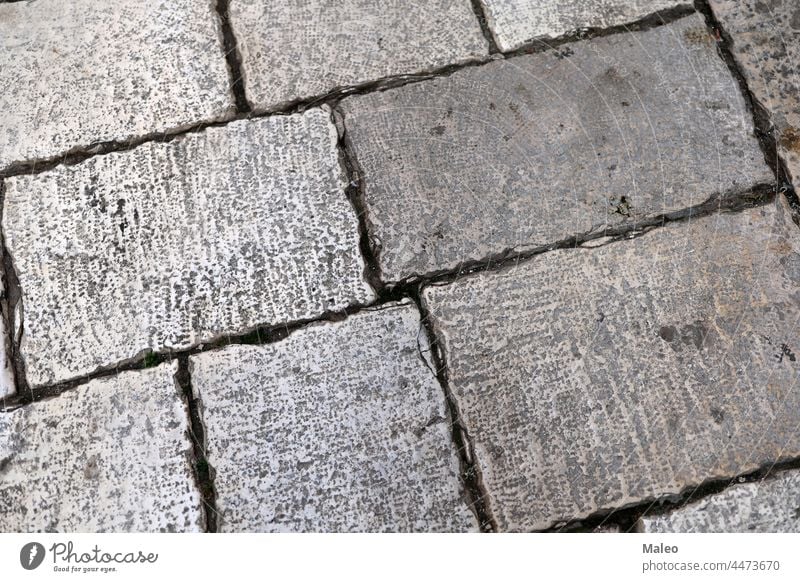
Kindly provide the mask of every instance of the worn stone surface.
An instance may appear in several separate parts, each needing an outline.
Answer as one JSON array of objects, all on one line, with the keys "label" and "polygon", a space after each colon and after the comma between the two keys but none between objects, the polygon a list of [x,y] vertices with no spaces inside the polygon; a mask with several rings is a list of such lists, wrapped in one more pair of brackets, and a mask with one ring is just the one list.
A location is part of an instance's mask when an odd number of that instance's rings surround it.
[{"label": "worn stone surface", "polygon": [[243,74],[248,97],[258,108],[272,108],[300,99],[315,97],[341,87],[356,85],[389,76],[417,73],[487,55],[488,44],[483,36],[469,0],[428,0],[411,4],[400,0],[376,2],[372,0],[289,0],[282,2],[265,2],[261,0],[232,0],[230,6],[231,19],[243,64]]},{"label": "worn stone surface", "polygon": [[503,51],[513,50],[534,39],[545,38],[554,38],[588,28],[604,28],[633,22],[661,10],[683,6],[690,7],[691,1],[670,0],[480,0],[484,8],[489,26],[499,47]]},{"label": "worn stone surface", "polygon": [[734,532],[757,532],[800,533],[800,472],[785,472],[771,479],[732,486],[720,493],[690,504],[664,515],[640,519],[640,529],[645,532],[690,532],[694,533],[717,532],[723,533]]},{"label": "worn stone surface", "polygon": [[568,44],[555,51],[517,57],[459,71],[446,77],[368,95],[349,97],[341,103],[346,131],[362,170],[368,222],[385,280],[396,281],[413,275],[457,268],[465,260],[479,260],[508,249],[523,250],[614,225],[697,205],[716,194],[745,190],[756,184],[774,181],[753,134],[752,121],[735,80],[717,54],[715,44],[700,16],[694,15],[656,29]]},{"label": "worn stone surface", "polygon": [[175,365],[164,364],[155,368],[123,373],[106,379],[94,380],[53,398],[27,405],[12,412],[0,413],[0,532],[120,532],[199,531],[203,523],[200,498],[191,472],[187,412],[174,380]]},{"label": "worn stone surface", "polygon": [[328,111],[319,109],[296,115],[236,122],[194,133],[168,143],[147,143],[130,151],[95,157],[75,166],[63,167],[35,176],[21,176],[7,180],[3,228],[22,288],[25,320],[21,349],[29,382],[34,386],[65,380],[132,357],[147,349],[166,351],[190,346],[226,333],[240,333],[260,324],[276,324],[310,317],[372,299],[374,294],[364,279],[355,212],[346,197],[336,146],[337,135]]},{"label": "worn stone surface", "polygon": [[7,88],[0,93],[0,169],[13,162],[58,156],[77,147],[104,141],[123,140],[220,117],[231,108],[232,101],[218,20],[211,1],[181,0],[166,2],[70,0],[0,3],[0,86]]},{"label": "worn stone surface", "polygon": [[444,343],[450,384],[474,443],[494,514],[503,530],[530,530],[671,493],[710,480],[749,472],[765,463],[800,455],[800,434],[797,429],[800,334],[800,233],[790,219],[787,203],[781,198],[778,204],[734,214],[723,214],[658,228],[638,238],[589,249],[555,250],[511,269],[467,277],[450,285],[425,288],[423,296]]},{"label": "worn stone surface", "polygon": [[732,41],[731,50],[746,79],[750,91],[771,116],[771,120],[776,128],[775,136],[779,153],[785,161],[795,187],[800,189],[800,80],[800,4],[793,0],[771,0],[767,1],[745,0],[728,1],[724,0],[710,0],[710,6]]},{"label": "worn stone surface", "polygon": [[192,385],[202,400],[210,463],[215,469],[220,531],[449,531],[474,530],[478,525],[461,496],[456,452],[450,433],[444,394],[425,359],[429,349],[414,305],[407,303],[352,315],[343,322],[311,325],[277,343],[260,346],[234,346],[190,358]]}]

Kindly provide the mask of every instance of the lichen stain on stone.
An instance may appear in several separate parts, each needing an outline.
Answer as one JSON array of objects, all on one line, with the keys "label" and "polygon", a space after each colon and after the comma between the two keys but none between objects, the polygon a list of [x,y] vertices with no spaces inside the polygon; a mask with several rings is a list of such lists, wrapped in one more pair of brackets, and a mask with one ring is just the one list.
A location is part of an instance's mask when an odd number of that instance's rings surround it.
[{"label": "lichen stain on stone", "polygon": [[787,126],[781,133],[779,140],[779,145],[785,150],[800,154],[800,131],[796,128],[792,126]]}]

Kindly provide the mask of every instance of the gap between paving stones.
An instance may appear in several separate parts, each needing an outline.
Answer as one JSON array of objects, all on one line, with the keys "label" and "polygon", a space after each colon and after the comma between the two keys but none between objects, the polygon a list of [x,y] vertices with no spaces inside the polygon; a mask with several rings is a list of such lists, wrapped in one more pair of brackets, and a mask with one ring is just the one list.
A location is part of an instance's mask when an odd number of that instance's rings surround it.
[{"label": "gap between paving stones", "polygon": [[181,391],[186,402],[189,415],[189,428],[193,449],[192,467],[195,484],[200,492],[205,518],[206,533],[216,533],[218,524],[217,494],[214,482],[215,476],[215,469],[209,464],[206,452],[207,448],[205,427],[202,422],[202,402],[195,396],[192,386],[188,354],[177,357],[178,366],[175,376],[175,381]]},{"label": "gap between paving stones", "polygon": [[650,500],[638,501],[636,503],[608,510],[602,510],[582,519],[573,520],[538,531],[544,533],[590,532],[601,527],[618,526],[621,533],[639,533],[638,521],[645,515],[650,517],[668,513],[687,504],[697,502],[720,493],[736,485],[774,479],[785,473],[800,469],[800,457],[780,460],[763,465],[755,470],[728,478],[718,478],[710,479],[694,486],[689,486],[679,493]]},{"label": "gap between paving stones", "polygon": [[[20,345],[24,329],[24,312],[22,294],[17,273],[13,262],[13,258],[6,245],[5,234],[0,227],[0,252],[2,256],[2,264],[4,287],[0,296],[0,314],[4,319],[7,336],[0,344],[5,347],[14,375],[15,397],[27,386],[24,361],[20,353]],[[0,178],[0,226],[2,223],[5,206],[5,182]]]},{"label": "gap between paving stones", "polygon": [[726,64],[731,74],[738,84],[746,106],[753,118],[755,133],[765,158],[766,163],[775,175],[779,191],[785,195],[793,212],[793,221],[800,227],[800,200],[791,182],[785,163],[779,155],[777,150],[778,142],[773,125],[770,120],[770,115],[754,96],[747,84],[744,74],[739,69],[731,50],[732,40],[730,36],[715,16],[707,0],[695,0],[695,8],[698,13],[702,14],[709,29],[715,34],[717,51],[720,57]]},{"label": "gap between paving stones", "polygon": [[481,0],[470,0],[472,7],[472,9],[478,21],[481,31],[489,46],[489,54],[491,55],[501,53],[490,27],[489,27],[487,15]]},{"label": "gap between paving stones", "polygon": [[467,504],[477,517],[481,532],[498,532],[497,523],[491,512],[489,494],[483,482],[482,474],[475,453],[473,444],[467,428],[463,422],[454,396],[449,385],[444,345],[436,331],[433,321],[420,293],[420,286],[413,290],[413,299],[420,312],[421,320],[430,345],[432,361],[436,369],[434,373],[444,393],[446,403],[451,419],[452,438],[458,453],[460,464],[460,476],[467,495]]},{"label": "gap between paving stones", "polygon": [[237,40],[234,34],[230,19],[230,13],[229,8],[230,0],[216,0],[215,9],[219,17],[222,31],[222,43],[230,79],[231,91],[233,95],[237,113],[249,113],[252,109],[246,95],[245,82]]}]

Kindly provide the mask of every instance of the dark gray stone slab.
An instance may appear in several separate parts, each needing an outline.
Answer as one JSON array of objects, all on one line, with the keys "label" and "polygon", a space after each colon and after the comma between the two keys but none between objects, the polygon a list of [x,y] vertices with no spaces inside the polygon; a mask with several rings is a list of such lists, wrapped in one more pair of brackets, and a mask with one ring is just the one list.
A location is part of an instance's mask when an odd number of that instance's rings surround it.
[{"label": "dark gray stone slab", "polygon": [[719,194],[749,189],[756,184],[774,181],[753,134],[752,118],[701,17],[695,15],[652,30],[573,43],[546,53],[522,56],[456,72],[449,76],[378,93],[347,98],[341,103],[346,130],[363,172],[368,220],[385,279],[391,281],[457,267],[465,260],[478,260],[509,249],[523,250],[601,228],[693,206]]},{"label": "dark gray stone slab", "polygon": [[634,239],[598,247],[551,251],[513,268],[470,276],[449,285],[428,287],[423,295],[445,347],[450,383],[475,446],[494,514],[503,530],[529,530],[681,491],[709,479],[726,478],[751,471],[768,462],[800,455],[800,389],[800,231],[790,219],[787,203],[781,199],[777,205],[671,224]]}]

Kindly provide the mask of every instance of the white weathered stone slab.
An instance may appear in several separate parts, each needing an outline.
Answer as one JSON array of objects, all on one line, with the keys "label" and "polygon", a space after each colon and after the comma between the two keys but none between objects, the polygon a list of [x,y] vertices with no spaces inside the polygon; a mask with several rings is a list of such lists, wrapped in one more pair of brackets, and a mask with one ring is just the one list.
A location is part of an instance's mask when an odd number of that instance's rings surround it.
[{"label": "white weathered stone slab", "polygon": [[510,249],[520,251],[612,226],[694,206],[712,197],[775,181],[753,134],[751,115],[701,16],[694,15],[656,29],[574,43],[541,54],[527,55],[462,70],[449,76],[381,92],[347,98],[341,102],[345,127],[363,174],[367,218],[384,278],[391,281],[459,267],[466,260],[480,260]]},{"label": "white weathered stone slab", "polygon": [[75,166],[7,180],[4,219],[5,236],[18,273],[24,301],[24,334],[21,347],[30,384],[39,385],[65,380],[140,354],[143,350],[185,348],[226,333],[237,333],[261,325],[303,319],[371,300],[375,296],[363,276],[364,266],[358,248],[357,218],[344,192],[344,181],[337,155],[337,135],[328,110],[311,110],[303,114],[237,122],[192,134],[168,143],[148,143],[130,151],[95,157]]},{"label": "white weathered stone slab", "polygon": [[653,533],[682,532],[702,533],[709,532],[732,533],[800,533],[800,473],[794,471],[781,474],[773,478],[756,482],[734,485],[724,491],[660,516],[646,517],[640,520],[640,530]]},{"label": "white weathered stone slab", "polygon": [[362,84],[388,76],[418,73],[488,55],[488,46],[469,0],[428,0],[411,4],[397,0],[377,2],[373,0],[289,0],[282,2],[265,2],[261,0],[232,0],[230,4],[231,20],[243,66],[242,71],[248,98],[257,108],[274,108],[284,104],[325,94],[337,88]]},{"label": "white weathered stone slab", "polygon": [[425,288],[424,297],[444,342],[450,383],[475,447],[495,517],[503,530],[529,530],[681,491],[710,479],[736,476],[783,457],[800,455],[798,372],[800,368],[800,232],[791,220],[785,200],[781,204],[667,225],[637,238],[590,249],[555,250],[507,270],[467,277],[450,285]]},{"label": "white weathered stone slab", "polygon": [[731,49],[752,93],[769,114],[776,129],[775,135],[779,153],[785,161],[795,187],[800,190],[800,4],[793,0],[772,0],[768,2],[753,0],[710,0],[710,6],[732,41]]},{"label": "white weathered stone slab", "polygon": [[425,358],[429,350],[416,308],[407,303],[352,315],[343,322],[311,325],[274,344],[259,346],[234,346],[190,358],[192,385],[202,401],[209,463],[215,468],[220,531],[457,531],[478,529],[476,520],[461,497],[456,451],[451,435],[444,395]]},{"label": "white weathered stone slab", "polygon": [[190,466],[191,445],[188,434],[188,413],[174,380],[175,365],[164,364],[155,368],[123,373],[106,379],[94,380],[53,398],[27,405],[12,412],[0,413],[0,532],[140,532],[201,531],[203,524],[201,503]]},{"label": "white weathered stone slab", "polygon": [[36,0],[32,2],[0,3],[0,96],[0,170],[14,162],[59,156],[79,146],[160,132],[223,116],[233,106],[218,19],[211,1],[173,0],[169,2],[70,0]]},{"label": "white weathered stone slab", "polygon": [[500,50],[505,51],[516,49],[534,39],[554,38],[588,28],[606,28],[633,22],[661,10],[682,6],[691,7],[691,2],[684,0],[480,0],[484,8],[489,26]]}]

